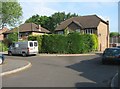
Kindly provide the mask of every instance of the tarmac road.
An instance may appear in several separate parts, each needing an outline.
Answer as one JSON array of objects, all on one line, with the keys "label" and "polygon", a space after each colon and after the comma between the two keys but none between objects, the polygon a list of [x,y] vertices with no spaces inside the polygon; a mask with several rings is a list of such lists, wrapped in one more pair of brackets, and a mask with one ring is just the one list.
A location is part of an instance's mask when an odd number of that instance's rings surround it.
[{"label": "tarmac road", "polygon": [[24,57],[18,56],[6,56],[6,59],[21,60],[26,60],[32,63],[32,67],[24,71],[14,74],[6,76],[3,76],[2,81],[3,88],[4,87],[110,87],[110,83],[112,78],[116,73],[117,69],[118,71],[118,66],[116,65],[103,65],[101,62],[99,55],[85,56],[75,56],[71,57],[67,56],[68,57],[50,56],[41,56],[39,55],[35,56]]}]

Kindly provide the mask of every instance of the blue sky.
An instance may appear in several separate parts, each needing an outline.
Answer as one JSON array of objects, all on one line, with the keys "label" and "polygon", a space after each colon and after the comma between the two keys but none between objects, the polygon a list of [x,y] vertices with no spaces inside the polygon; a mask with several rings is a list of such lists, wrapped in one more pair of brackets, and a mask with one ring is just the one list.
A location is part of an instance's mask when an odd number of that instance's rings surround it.
[{"label": "blue sky", "polygon": [[110,32],[118,32],[118,2],[72,2],[74,1],[70,2],[66,1],[68,2],[38,2],[40,1],[35,2],[31,1],[33,2],[26,2],[20,1],[20,3],[23,9],[23,21],[24,21],[33,15],[34,15],[38,14],[42,16],[44,15],[49,16],[56,12],[63,12],[63,11],[67,13],[75,13],[81,16],[87,15],[91,15],[95,14],[99,16],[101,18],[105,20],[109,20],[110,26]]}]

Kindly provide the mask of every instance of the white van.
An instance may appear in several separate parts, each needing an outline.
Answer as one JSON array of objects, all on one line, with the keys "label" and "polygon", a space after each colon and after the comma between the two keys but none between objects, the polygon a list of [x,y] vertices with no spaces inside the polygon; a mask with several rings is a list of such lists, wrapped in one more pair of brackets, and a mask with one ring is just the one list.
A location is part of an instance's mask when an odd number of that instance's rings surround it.
[{"label": "white van", "polygon": [[19,54],[23,55],[21,56],[34,55],[32,54],[36,55],[38,52],[38,42],[36,41],[25,41],[23,42],[16,42],[12,44],[9,48],[8,53],[8,55]]}]

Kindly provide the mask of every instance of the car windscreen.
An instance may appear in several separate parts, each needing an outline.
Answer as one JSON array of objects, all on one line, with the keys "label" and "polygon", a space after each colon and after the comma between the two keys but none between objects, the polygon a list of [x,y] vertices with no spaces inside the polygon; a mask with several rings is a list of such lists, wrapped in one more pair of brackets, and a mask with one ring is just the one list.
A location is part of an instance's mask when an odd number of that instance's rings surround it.
[{"label": "car windscreen", "polygon": [[104,53],[104,55],[112,56],[120,54],[120,49],[106,49]]}]

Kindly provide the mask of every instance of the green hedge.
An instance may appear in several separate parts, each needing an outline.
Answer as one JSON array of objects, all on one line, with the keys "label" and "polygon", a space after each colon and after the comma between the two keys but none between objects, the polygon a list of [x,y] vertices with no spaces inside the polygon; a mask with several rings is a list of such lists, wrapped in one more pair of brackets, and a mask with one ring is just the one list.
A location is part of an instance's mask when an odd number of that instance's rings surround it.
[{"label": "green hedge", "polygon": [[70,33],[67,37],[67,45],[68,43],[67,49],[68,53],[81,53],[81,37],[79,33]]},{"label": "green hedge", "polygon": [[85,53],[97,50],[98,46],[98,43],[97,36],[93,34],[92,35],[86,34],[72,33],[67,36],[68,40],[67,39],[68,43],[68,48],[67,46],[68,50],[68,53]]},{"label": "green hedge", "polygon": [[98,48],[98,41],[97,36],[93,34],[91,35],[87,34],[71,33],[67,35],[60,35],[54,34],[39,36],[29,36],[28,39],[31,40],[37,40],[39,45],[39,52],[48,53],[67,53],[74,54],[81,53],[85,53],[93,51],[96,51]]},{"label": "green hedge", "polygon": [[91,51],[96,51],[98,48],[98,38],[95,34],[91,34],[93,35],[90,35],[90,40],[91,38],[90,45]]},{"label": "green hedge", "polygon": [[53,34],[51,35],[44,35],[43,38],[42,49],[43,47],[43,52],[50,53],[66,53],[66,49],[67,43],[66,37],[63,35],[59,35]]}]

